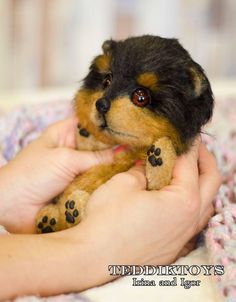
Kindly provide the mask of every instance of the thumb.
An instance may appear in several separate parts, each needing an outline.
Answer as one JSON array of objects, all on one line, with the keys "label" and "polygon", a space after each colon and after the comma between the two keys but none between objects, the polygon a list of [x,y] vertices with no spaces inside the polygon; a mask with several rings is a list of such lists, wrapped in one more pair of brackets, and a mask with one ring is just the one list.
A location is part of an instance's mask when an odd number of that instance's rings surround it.
[{"label": "thumb", "polygon": [[129,174],[136,180],[134,184],[135,184],[135,189],[142,189],[142,190],[146,189],[147,184],[147,180],[145,174],[145,168],[143,164],[139,163],[137,163],[137,164],[126,172]]},{"label": "thumb", "polygon": [[68,149],[69,151],[69,161],[70,167],[75,174],[77,175],[84,172],[92,167],[96,165],[104,164],[108,164],[113,162],[113,153],[112,149],[108,149],[100,151],[94,151],[96,152],[90,151],[79,151],[72,149]]},{"label": "thumb", "polygon": [[115,188],[113,190],[114,192],[116,188],[122,188],[123,191],[140,190],[144,190],[146,187],[146,183],[147,183],[145,175],[145,169],[143,165],[139,164],[133,167],[127,171],[122,173],[117,174],[111,178],[107,185],[110,185]]},{"label": "thumb", "polygon": [[174,169],[173,170],[173,178],[171,182],[171,184],[180,185],[182,185],[186,187],[191,188],[198,186],[198,154],[200,142],[200,138],[197,138],[194,142],[187,154],[186,153],[177,158]]}]

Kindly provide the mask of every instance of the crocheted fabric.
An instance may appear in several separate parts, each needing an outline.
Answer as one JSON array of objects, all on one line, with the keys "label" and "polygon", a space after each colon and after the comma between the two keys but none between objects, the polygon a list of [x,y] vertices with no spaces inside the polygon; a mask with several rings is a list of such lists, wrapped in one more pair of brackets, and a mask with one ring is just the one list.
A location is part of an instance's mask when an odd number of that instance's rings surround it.
[{"label": "crocheted fabric", "polygon": [[[216,277],[219,289],[228,302],[236,301],[236,100],[226,100],[223,102],[218,102],[215,112],[214,118],[207,132],[213,135],[202,135],[209,149],[215,154],[219,168],[223,174],[224,180],[220,190],[215,200],[216,213],[210,221],[204,237],[211,264],[220,264],[225,266],[225,274],[219,278]],[[0,118],[0,167],[5,164],[19,152],[24,147],[41,133],[43,129],[53,122],[63,119],[72,113],[72,109],[68,103],[60,102],[22,108]],[[62,295],[50,299],[57,301],[85,301],[83,297],[77,294],[71,295]],[[34,297],[32,301],[38,301],[38,298]],[[5,231],[0,228],[0,233]],[[17,301],[22,301],[18,298]],[[42,301],[47,301],[47,298]]]},{"label": "crocheted fabric", "polygon": [[210,259],[213,264],[220,264],[225,266],[225,275],[216,278],[221,293],[226,299],[226,301],[231,302],[236,301],[236,99],[230,99],[218,104],[215,113],[214,119],[210,128],[217,138],[215,140],[205,137],[207,143],[209,148],[214,154],[217,160],[218,166],[223,176],[223,183],[218,194],[215,199],[215,208],[216,214],[210,220],[205,236],[205,241],[209,256]]}]

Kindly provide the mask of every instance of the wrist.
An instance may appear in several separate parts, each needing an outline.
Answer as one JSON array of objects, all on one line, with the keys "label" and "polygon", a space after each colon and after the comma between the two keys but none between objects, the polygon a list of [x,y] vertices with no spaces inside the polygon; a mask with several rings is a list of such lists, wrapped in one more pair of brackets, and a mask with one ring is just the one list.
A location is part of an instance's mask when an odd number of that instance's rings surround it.
[{"label": "wrist", "polygon": [[[107,232],[107,230],[100,228],[96,228],[94,222],[89,221],[84,220],[79,225],[68,230],[66,230],[67,234],[67,238],[70,237],[71,242],[73,242],[73,248],[76,252],[75,260],[74,264],[76,277],[74,279],[77,285],[80,284],[79,290],[84,290],[91,287],[98,286],[115,279],[115,277],[110,275],[108,268],[109,265],[119,263],[117,251],[114,247],[113,243],[114,237],[112,239],[110,232]],[[78,272],[83,272],[83,278],[78,282],[79,275]],[[104,228],[108,228],[104,224]]]}]

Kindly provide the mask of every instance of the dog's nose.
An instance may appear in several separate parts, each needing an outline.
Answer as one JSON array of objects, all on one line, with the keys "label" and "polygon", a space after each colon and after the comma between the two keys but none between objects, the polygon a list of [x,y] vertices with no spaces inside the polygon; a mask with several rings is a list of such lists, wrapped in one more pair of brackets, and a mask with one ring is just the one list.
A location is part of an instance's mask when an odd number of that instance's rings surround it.
[{"label": "dog's nose", "polygon": [[96,103],[96,108],[99,113],[104,114],[108,112],[110,108],[111,104],[109,100],[105,98],[101,98],[97,100]]}]

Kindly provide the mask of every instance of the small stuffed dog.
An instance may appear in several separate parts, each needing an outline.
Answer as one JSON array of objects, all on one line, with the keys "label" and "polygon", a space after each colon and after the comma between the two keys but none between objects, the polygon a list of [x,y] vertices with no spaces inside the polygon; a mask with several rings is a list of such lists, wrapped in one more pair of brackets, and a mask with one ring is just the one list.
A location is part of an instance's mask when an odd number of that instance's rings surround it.
[{"label": "small stuffed dog", "polygon": [[86,204],[91,193],[116,174],[128,170],[139,159],[146,160],[146,175],[148,182],[148,190],[159,189],[170,183],[176,157],[187,151],[204,124],[210,119],[213,109],[213,96],[209,82],[202,68],[192,60],[189,54],[176,39],[170,39],[146,35],[138,37],[132,37],[122,41],[109,40],[104,42],[102,47],[103,53],[93,60],[88,74],[84,80],[82,87],[75,96],[75,110],[80,122],[78,129],[78,150],[100,150],[117,145],[127,145],[129,151],[117,154],[113,163],[95,166],[83,174],[78,176],[68,188],[52,203],[41,209],[37,217],[36,227],[38,233],[46,233],[62,230],[73,226],[79,223],[86,213]]}]

